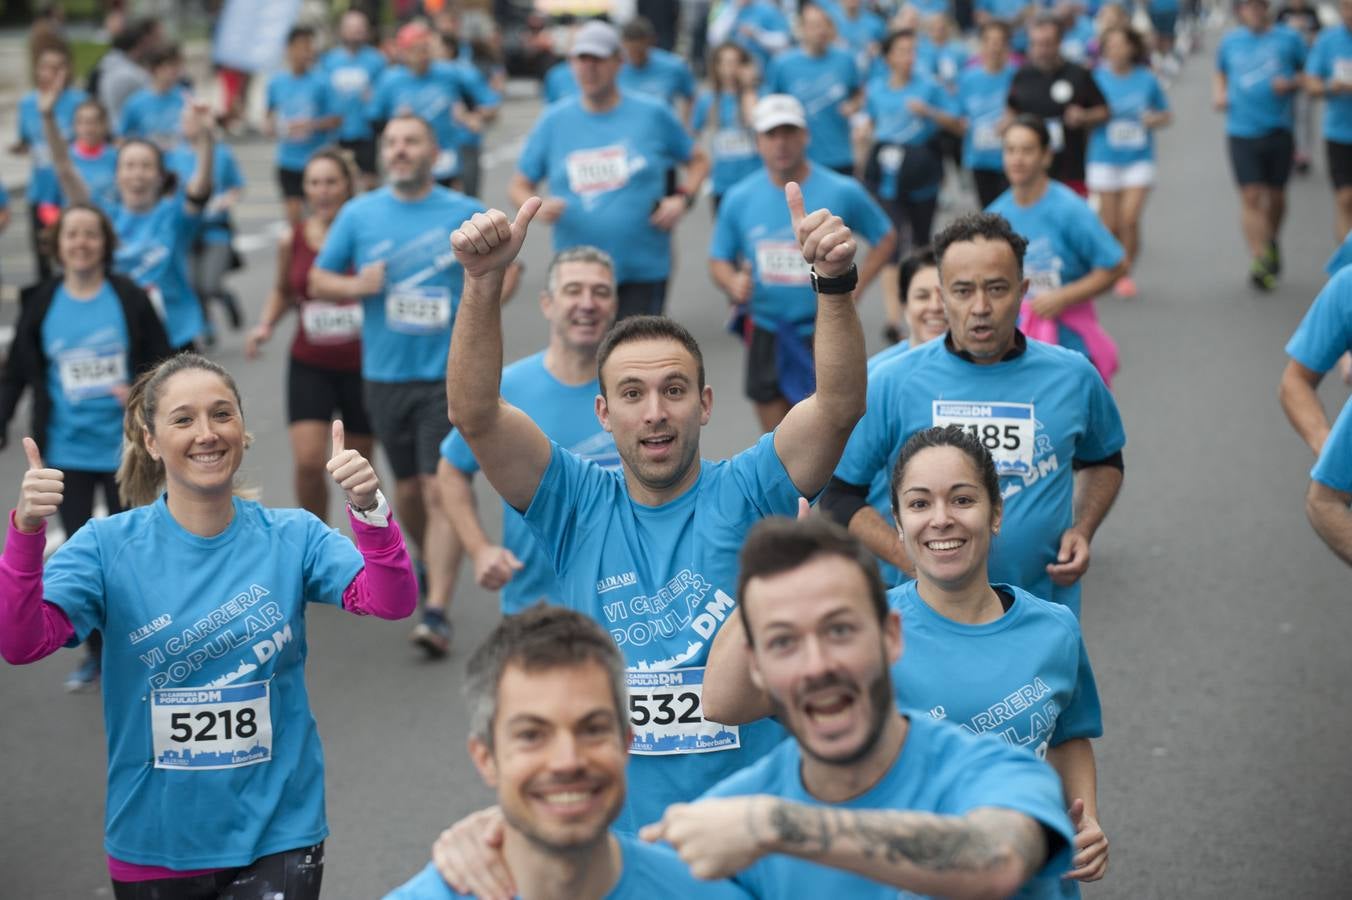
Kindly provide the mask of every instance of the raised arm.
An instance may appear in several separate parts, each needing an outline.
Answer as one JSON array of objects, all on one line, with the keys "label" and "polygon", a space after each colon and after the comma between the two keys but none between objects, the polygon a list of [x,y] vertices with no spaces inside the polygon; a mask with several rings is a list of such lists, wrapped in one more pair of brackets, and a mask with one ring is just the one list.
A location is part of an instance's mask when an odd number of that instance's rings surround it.
[{"label": "raised arm", "polygon": [[918,894],[960,898],[1009,897],[1046,863],[1049,845],[1042,824],[1022,813],[994,807],[976,809],[960,817],[894,810],[852,810],[800,804],[765,795],[709,799],[670,807],[660,822],[641,830],[643,840],[670,842],[698,878],[723,878],[747,867],[766,854],[781,853],[833,868],[854,872],[866,878]]},{"label": "raised arm", "polygon": [[210,199],[214,177],[214,120],[207,102],[192,100],[192,114],[197,123],[197,138],[194,143],[195,159],[195,170],[185,189],[185,196],[190,211],[199,212],[205,208]]},{"label": "raised arm", "polygon": [[[800,495],[814,498],[828,482],[853,428],[865,410],[867,380],[864,337],[854,300],[854,291],[842,294],[818,294],[815,345],[816,392],[793,406],[775,432],[775,448]],[[852,232],[839,217],[822,208],[807,215],[800,187],[791,181],[785,189],[793,226],[806,261],[810,262],[820,279],[844,277],[853,270],[856,245]]]},{"label": "raised arm", "polygon": [[56,86],[37,92],[37,103],[44,135],[61,191],[67,203],[88,203],[91,199],[87,186],[72,162],[66,140],[55,117],[55,105],[61,93],[61,85],[65,83],[65,77],[54,80]]},{"label": "raised arm", "polygon": [[516,259],[530,223],[542,205],[538,197],[531,197],[520,207],[515,221],[509,223],[505,213],[495,210],[476,214],[451,235],[451,246],[464,271],[464,286],[454,329],[447,369],[447,398],[450,419],[472,449],[490,483],[510,506],[525,512],[551,460],[551,441],[525,413],[502,400],[500,392],[503,349],[501,313],[501,299],[505,270]]}]

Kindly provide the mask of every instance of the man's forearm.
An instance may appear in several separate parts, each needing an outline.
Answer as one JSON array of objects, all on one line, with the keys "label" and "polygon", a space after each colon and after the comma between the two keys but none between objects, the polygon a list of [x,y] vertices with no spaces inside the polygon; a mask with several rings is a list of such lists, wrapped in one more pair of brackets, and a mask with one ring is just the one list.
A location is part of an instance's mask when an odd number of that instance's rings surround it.
[{"label": "man's forearm", "polygon": [[980,809],[962,817],[894,810],[853,810],[803,805],[775,799],[752,825],[768,852],[783,853],[833,868],[851,871],[870,879],[916,893],[957,898],[1009,896],[1042,866],[1048,852],[1042,826],[1021,813],[1000,809]]},{"label": "man's forearm", "polygon": [[1317,456],[1330,433],[1330,424],[1315,389],[1322,377],[1322,373],[1316,373],[1291,359],[1282,375],[1279,387],[1279,399],[1285,413],[1295,430]]},{"label": "man's forearm", "polygon": [[1061,779],[1067,804],[1079,799],[1085,803],[1085,812],[1093,819],[1098,820],[1096,762],[1091,741],[1086,738],[1075,738],[1048,749],[1046,760],[1057,772]]},{"label": "man's forearm", "polygon": [[693,151],[691,158],[686,165],[683,179],[680,185],[681,190],[691,199],[696,197],[711,169],[711,161],[701,148],[696,147]]},{"label": "man's forearm", "polygon": [[1086,540],[1091,541],[1115,501],[1123,480],[1123,471],[1111,465],[1096,465],[1081,469],[1074,475],[1073,528],[1084,536]]},{"label": "man's forearm", "polygon": [[853,294],[819,296],[818,303],[814,350],[817,402],[828,423],[847,437],[865,411],[867,384],[866,355],[862,325],[857,312]]},{"label": "man's forearm", "polygon": [[500,270],[478,277],[465,276],[461,301],[452,335],[452,344],[447,366],[447,393],[449,418],[467,439],[488,424],[501,402],[500,383],[503,360],[503,342],[501,320],[501,298],[504,276]]},{"label": "man's forearm", "polygon": [[1351,497],[1312,480],[1307,496],[1306,509],[1308,518],[1317,533],[1335,554],[1347,564],[1352,565],[1352,508],[1348,504]]},{"label": "man's forearm", "polygon": [[895,528],[890,526],[872,506],[864,506],[855,513],[848,525],[849,532],[862,541],[875,555],[897,567],[911,577],[915,575],[914,564],[910,560]]},{"label": "man's forearm", "polygon": [[879,239],[878,243],[871,247],[864,259],[859,271],[859,281],[856,293],[856,299],[861,299],[878,274],[889,261],[897,240],[896,230],[892,230]]},{"label": "man's forearm", "polygon": [[466,552],[471,558],[491,544],[479,518],[477,504],[470,479],[466,474],[443,460],[444,468],[439,468],[438,482],[441,488],[443,504],[453,527]]},{"label": "man's forearm", "polygon": [[362,282],[359,276],[340,274],[312,266],[308,279],[308,288],[311,299],[330,300],[340,300],[362,296]]}]

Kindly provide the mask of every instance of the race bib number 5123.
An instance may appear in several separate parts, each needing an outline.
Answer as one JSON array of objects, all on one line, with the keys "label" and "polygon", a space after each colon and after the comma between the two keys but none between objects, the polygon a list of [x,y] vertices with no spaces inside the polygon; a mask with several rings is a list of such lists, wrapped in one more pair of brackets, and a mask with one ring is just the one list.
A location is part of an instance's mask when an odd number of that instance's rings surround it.
[{"label": "race bib number 5123", "polygon": [[152,691],[151,718],[155,768],[195,771],[233,768],[266,762],[271,759],[272,739],[269,681],[220,687],[156,689]]},{"label": "race bib number 5123", "polygon": [[702,709],[702,691],[705,669],[699,667],[656,671],[629,669],[626,676],[629,700],[630,721],[633,733],[630,752],[642,755],[660,755],[709,752],[735,749],[740,746],[739,727],[705,721]]},{"label": "race bib number 5123", "polygon": [[998,474],[1002,476],[1028,475],[1033,471],[1036,423],[1033,404],[1011,403],[995,403],[935,400],[933,404],[932,425],[937,426],[955,425],[975,436],[991,454]]}]

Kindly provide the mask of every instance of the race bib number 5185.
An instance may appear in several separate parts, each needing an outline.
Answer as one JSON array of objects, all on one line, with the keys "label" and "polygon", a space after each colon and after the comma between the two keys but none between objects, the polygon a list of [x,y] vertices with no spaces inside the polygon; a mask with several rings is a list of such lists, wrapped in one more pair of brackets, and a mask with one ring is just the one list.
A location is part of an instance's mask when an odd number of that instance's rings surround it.
[{"label": "race bib number 5185", "polygon": [[702,691],[705,669],[699,667],[656,671],[629,669],[626,674],[629,702],[630,721],[633,733],[630,752],[642,755],[660,755],[710,752],[734,749],[740,746],[739,727],[705,721],[702,708]]},{"label": "race bib number 5185", "polygon": [[1036,423],[1033,404],[954,401],[937,401],[933,402],[932,425],[937,426],[955,425],[975,436],[991,454],[998,474],[1002,476],[1027,475],[1033,471]]}]

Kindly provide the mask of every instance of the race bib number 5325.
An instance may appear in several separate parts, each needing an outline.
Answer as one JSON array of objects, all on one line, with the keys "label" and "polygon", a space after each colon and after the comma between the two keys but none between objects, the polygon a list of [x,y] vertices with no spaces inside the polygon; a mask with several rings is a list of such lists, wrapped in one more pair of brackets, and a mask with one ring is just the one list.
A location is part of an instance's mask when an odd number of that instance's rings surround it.
[{"label": "race bib number 5325", "polygon": [[271,759],[272,739],[269,681],[219,687],[154,689],[151,698],[151,718],[155,767],[195,771],[233,768],[266,762]]},{"label": "race bib number 5325", "polygon": [[740,746],[739,727],[705,721],[702,708],[702,691],[705,669],[699,667],[656,671],[629,669],[626,674],[629,702],[630,722],[633,733],[630,752],[642,755],[661,755],[710,752],[734,749]]}]

